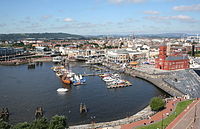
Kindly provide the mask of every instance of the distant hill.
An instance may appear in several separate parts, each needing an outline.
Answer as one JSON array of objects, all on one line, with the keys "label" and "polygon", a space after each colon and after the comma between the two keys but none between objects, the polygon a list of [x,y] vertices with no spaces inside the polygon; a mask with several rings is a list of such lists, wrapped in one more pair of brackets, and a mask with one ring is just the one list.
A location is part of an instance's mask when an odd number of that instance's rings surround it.
[{"label": "distant hill", "polygon": [[[189,36],[189,34],[183,33],[163,33],[159,34],[138,34],[134,35],[137,39],[137,37],[140,38],[180,38]],[[134,36],[129,34],[130,35],[118,35],[120,34],[116,35],[112,34],[114,35],[103,35],[91,36],[89,37],[102,38],[107,38],[105,37],[114,38],[129,37],[130,37]],[[90,36],[85,36],[88,37]]]},{"label": "distant hill", "polygon": [[65,33],[16,33],[12,34],[0,34],[0,40],[16,40],[31,39],[41,40],[42,39],[46,40],[49,39],[85,39],[85,37],[80,35],[71,34]]},{"label": "distant hill", "polygon": [[163,33],[161,34],[141,34],[136,36],[139,37],[144,37],[157,38],[179,38],[186,37],[189,35],[185,33]]}]

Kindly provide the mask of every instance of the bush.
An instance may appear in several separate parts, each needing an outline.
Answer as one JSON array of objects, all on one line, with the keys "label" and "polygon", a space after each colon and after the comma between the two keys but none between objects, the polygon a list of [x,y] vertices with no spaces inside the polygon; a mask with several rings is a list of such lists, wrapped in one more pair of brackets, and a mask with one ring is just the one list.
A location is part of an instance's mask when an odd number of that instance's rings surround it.
[{"label": "bush", "polygon": [[30,128],[31,129],[47,129],[48,128],[48,124],[49,124],[46,118],[42,118],[35,120],[31,123]]},{"label": "bush", "polygon": [[0,129],[10,129],[11,126],[6,122],[1,119],[0,120]]},{"label": "bush", "polygon": [[53,116],[51,120],[49,125],[49,129],[65,129],[63,128],[68,127],[66,121],[67,120],[65,116],[61,116],[55,115],[57,116]]},{"label": "bush", "polygon": [[164,109],[165,105],[165,104],[164,100],[159,97],[156,97],[152,98],[150,102],[150,106],[152,111],[159,111],[163,109]]},{"label": "bush", "polygon": [[30,128],[30,124],[26,122],[22,123],[19,123],[12,127],[11,129],[29,129]]},{"label": "bush", "polygon": [[30,123],[26,122],[22,123],[19,123],[15,125],[11,125],[4,121],[0,119],[0,129],[63,129],[68,128],[67,118],[64,116],[60,116],[56,115],[52,117],[50,121],[49,121],[44,117],[43,117],[39,119],[37,119]]}]

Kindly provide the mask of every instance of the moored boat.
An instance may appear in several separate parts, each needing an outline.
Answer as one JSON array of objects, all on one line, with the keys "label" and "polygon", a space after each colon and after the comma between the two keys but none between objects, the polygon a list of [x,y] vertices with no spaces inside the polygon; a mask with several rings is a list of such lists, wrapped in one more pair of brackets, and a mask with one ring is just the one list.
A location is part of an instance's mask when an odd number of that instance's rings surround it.
[{"label": "moored boat", "polygon": [[71,84],[71,82],[70,78],[68,78],[65,74],[61,79],[63,83],[67,84]]},{"label": "moored boat", "polygon": [[66,88],[61,88],[57,89],[57,92],[67,92],[69,90]]},{"label": "moored boat", "polygon": [[83,78],[81,74],[79,75],[74,75],[73,80],[72,78],[73,81],[72,82],[74,86],[85,84],[86,80],[84,77]]},{"label": "moored boat", "polygon": [[55,72],[61,69],[64,69],[64,66],[55,66],[50,68]]},{"label": "moored boat", "polygon": [[61,56],[57,56],[52,58],[54,59],[52,61],[55,63],[59,63],[63,61],[61,60],[63,60]]}]

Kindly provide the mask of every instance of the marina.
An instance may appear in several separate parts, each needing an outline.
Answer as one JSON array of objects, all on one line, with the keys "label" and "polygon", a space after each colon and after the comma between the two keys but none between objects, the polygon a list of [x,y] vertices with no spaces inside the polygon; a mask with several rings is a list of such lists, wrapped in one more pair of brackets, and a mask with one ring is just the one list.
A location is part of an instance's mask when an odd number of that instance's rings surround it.
[{"label": "marina", "polygon": [[[0,91],[1,96],[0,99],[2,107],[8,107],[10,114],[9,119],[11,123],[14,123],[26,121],[30,121],[34,119],[34,112],[37,107],[42,107],[45,112],[44,113],[45,117],[49,118],[54,115],[64,115],[68,117],[69,121],[69,125],[74,125],[90,123],[91,121],[91,117],[95,118],[95,122],[101,122],[115,120],[123,118],[136,113],[148,105],[151,97],[162,95],[166,94],[151,84],[143,80],[129,76],[125,74],[120,74],[121,78],[127,80],[133,84],[132,86],[124,88],[114,89],[107,89],[107,84],[98,76],[85,76],[86,80],[86,84],[78,86],[68,85],[64,84],[51,68],[53,67],[53,63],[49,62],[45,62],[41,67],[36,65],[35,69],[27,69],[27,65],[13,66],[0,66],[1,73],[3,73],[0,79],[1,84]],[[93,73],[97,72],[97,71],[88,67],[82,67],[85,63],[78,63],[74,62],[69,64],[71,72],[76,74]],[[86,115],[80,115],[80,104],[83,103],[87,105],[87,109],[89,108]],[[60,92],[56,91],[60,88],[65,88],[69,90],[66,92]],[[114,73],[116,71],[109,71]],[[8,79],[9,77],[9,81],[5,81]],[[63,68],[61,67],[56,69]]]}]

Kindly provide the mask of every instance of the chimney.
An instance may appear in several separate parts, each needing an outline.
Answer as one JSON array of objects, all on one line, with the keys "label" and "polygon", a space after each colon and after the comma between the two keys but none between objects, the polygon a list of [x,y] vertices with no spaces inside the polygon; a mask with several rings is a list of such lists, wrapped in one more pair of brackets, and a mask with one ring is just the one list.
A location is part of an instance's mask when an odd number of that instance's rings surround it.
[{"label": "chimney", "polygon": [[192,53],[191,53],[194,58],[195,55],[195,45],[192,45]]}]

